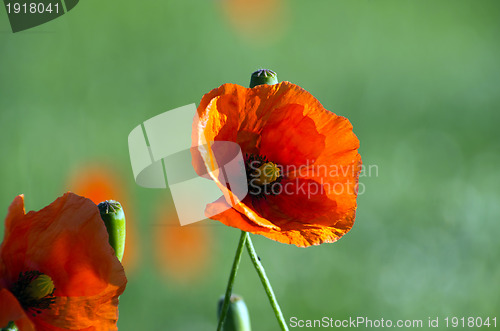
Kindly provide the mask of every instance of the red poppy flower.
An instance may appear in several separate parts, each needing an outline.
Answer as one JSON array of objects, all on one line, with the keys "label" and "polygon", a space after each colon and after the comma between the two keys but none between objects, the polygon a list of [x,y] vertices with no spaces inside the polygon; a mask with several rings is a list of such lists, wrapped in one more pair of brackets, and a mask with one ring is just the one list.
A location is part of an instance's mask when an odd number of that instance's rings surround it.
[{"label": "red poppy flower", "polygon": [[278,40],[290,25],[290,10],[288,1],[282,0],[223,0],[216,2],[221,6],[222,12],[231,26],[231,30],[239,33],[239,37],[242,37],[251,41],[259,43],[260,45]]},{"label": "red poppy flower", "polygon": [[23,195],[16,197],[10,207],[6,218],[4,240],[0,248],[0,328],[6,325],[13,320],[20,330],[115,330],[118,317],[118,297],[124,291],[127,281],[122,267],[108,241],[108,235],[96,205],[89,200],[71,193],[67,193],[42,210],[25,214]]},{"label": "red poppy flower", "polygon": [[213,249],[213,244],[209,227],[199,224],[193,224],[186,226],[180,226],[174,209],[169,209],[162,205],[157,212],[157,224],[154,231],[155,261],[158,268],[163,273],[178,284],[183,284],[192,286],[194,282],[201,280],[205,276],[210,265]]},{"label": "red poppy flower", "polygon": [[324,109],[318,100],[299,86],[286,82],[274,85],[259,85],[251,89],[233,84],[225,84],[211,91],[203,97],[198,108],[198,118],[193,125],[192,142],[198,152],[193,154],[193,165],[199,174],[214,170],[218,153],[213,153],[211,142],[224,141],[235,142],[240,146],[244,156],[249,193],[242,201],[216,176],[212,176],[225,195],[207,206],[206,215],[227,225],[246,231],[263,235],[274,240],[303,247],[336,241],[352,228],[355,217],[358,178],[361,167],[361,158],[358,152],[359,142],[352,130],[352,126],[348,120]]}]

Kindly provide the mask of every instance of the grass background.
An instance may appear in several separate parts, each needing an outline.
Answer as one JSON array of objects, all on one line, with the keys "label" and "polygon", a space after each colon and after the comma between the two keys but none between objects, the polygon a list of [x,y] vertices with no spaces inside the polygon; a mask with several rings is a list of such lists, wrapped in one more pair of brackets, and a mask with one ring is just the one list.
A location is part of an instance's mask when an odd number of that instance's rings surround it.
[{"label": "grass background", "polygon": [[[25,193],[27,210],[39,210],[68,189],[68,177],[90,164],[106,165],[115,175],[128,196],[136,243],[128,246],[137,252],[133,266],[127,271],[129,282],[120,304],[119,330],[215,330],[217,297],[223,294],[239,232],[207,220],[197,226],[208,246],[190,253],[188,249],[167,248],[176,254],[194,259],[204,252],[202,265],[190,270],[188,283],[173,276],[176,266],[166,266],[156,258],[155,233],[172,222],[157,217],[158,208],[171,208],[170,194],[165,190],[150,190],[135,186],[129,162],[127,136],[136,125],[159,113],[200,100],[203,94],[225,82],[247,85],[251,71],[264,66],[278,72],[280,79],[297,83],[317,97],[326,108],[349,118],[360,141],[364,165],[377,165],[379,174],[361,178],[366,190],[359,198],[356,222],[352,231],[337,243],[301,249],[254,236],[254,242],[287,318],[316,319],[326,316],[340,319],[363,316],[373,319],[417,319],[476,316],[500,318],[500,240],[500,130],[500,4],[497,0],[341,1],[275,1],[272,8],[257,1],[259,8],[228,9],[225,0],[137,1],[106,2],[86,0],[65,15],[39,27],[12,34],[5,11],[0,8],[0,209],[4,215],[15,194]],[[277,330],[277,324],[248,257],[244,256],[234,291],[245,297],[255,330]]]}]

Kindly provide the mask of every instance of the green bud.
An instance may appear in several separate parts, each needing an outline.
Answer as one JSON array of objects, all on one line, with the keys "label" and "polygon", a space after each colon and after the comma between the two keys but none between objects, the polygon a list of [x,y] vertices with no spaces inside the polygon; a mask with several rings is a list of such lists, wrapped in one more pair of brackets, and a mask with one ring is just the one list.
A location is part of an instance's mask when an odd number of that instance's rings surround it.
[{"label": "green bud", "polygon": [[[239,296],[235,295],[231,295],[230,302],[224,325],[222,331],[251,331],[250,320],[249,313],[246,305],[243,299]],[[218,304],[217,314],[219,318],[220,317],[224,300],[224,297],[220,297]]]},{"label": "green bud", "polygon": [[10,321],[7,326],[4,326],[6,327],[0,329],[0,331],[17,331],[18,329],[14,322],[12,321]]},{"label": "green bud", "polygon": [[109,237],[109,242],[115,251],[115,254],[121,263],[123,257],[125,246],[126,228],[126,224],[125,217],[122,206],[119,202],[112,200],[106,200],[108,201],[101,202],[98,206],[102,220],[104,221]]},{"label": "green bud", "polygon": [[278,82],[277,74],[273,71],[269,69],[260,69],[251,74],[250,88],[252,88],[258,85],[266,84],[271,85],[277,84]]}]

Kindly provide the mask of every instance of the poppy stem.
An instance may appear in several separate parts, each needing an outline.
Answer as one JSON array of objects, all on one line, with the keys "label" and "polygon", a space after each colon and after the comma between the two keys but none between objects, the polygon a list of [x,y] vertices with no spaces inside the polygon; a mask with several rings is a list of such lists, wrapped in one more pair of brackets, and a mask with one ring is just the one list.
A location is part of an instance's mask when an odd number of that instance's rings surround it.
[{"label": "poppy stem", "polygon": [[282,331],[288,331],[288,328],[276,298],[269,280],[266,275],[265,271],[259,258],[256,253],[255,249],[251,240],[250,236],[247,237],[246,244],[247,250],[263,285],[272,307],[274,311],[276,317],[280,326]]},{"label": "poppy stem", "polygon": [[232,267],[227,286],[223,304],[218,324],[217,331],[222,331],[223,326],[226,318],[229,307],[230,300],[233,286],[237,271],[240,263],[243,250],[245,243],[249,238],[248,233],[242,230],[239,242],[236,252]]}]

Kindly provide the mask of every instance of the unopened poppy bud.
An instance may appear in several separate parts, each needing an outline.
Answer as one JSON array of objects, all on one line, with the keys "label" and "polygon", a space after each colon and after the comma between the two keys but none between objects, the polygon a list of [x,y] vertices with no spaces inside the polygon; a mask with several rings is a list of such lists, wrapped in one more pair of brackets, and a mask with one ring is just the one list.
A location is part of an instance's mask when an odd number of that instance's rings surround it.
[{"label": "unopened poppy bud", "polygon": [[26,294],[32,299],[38,300],[52,294],[54,290],[54,284],[50,276],[45,274],[41,274],[31,281],[25,290]]},{"label": "unopened poppy bud", "polygon": [[109,243],[113,248],[115,250],[115,254],[121,262],[123,257],[125,247],[126,225],[125,217],[122,206],[119,202],[112,200],[108,200],[103,202],[99,203],[98,207],[100,212],[101,217],[105,224],[109,237]]},{"label": "unopened poppy bud", "polygon": [[251,74],[250,88],[256,87],[255,86],[264,84],[271,85],[277,84],[278,82],[277,74],[273,71],[269,69],[260,69],[254,72]]},{"label": "unopened poppy bud", "polygon": [[[228,310],[224,324],[223,331],[251,331],[250,319],[248,310],[246,305],[243,299],[239,296],[233,294],[231,296]],[[224,297],[220,297],[218,304],[217,314],[219,318],[220,317],[224,301]]]},{"label": "unopened poppy bud", "polygon": [[10,321],[4,328],[0,329],[2,331],[18,331],[18,329],[14,322],[12,321]]}]

